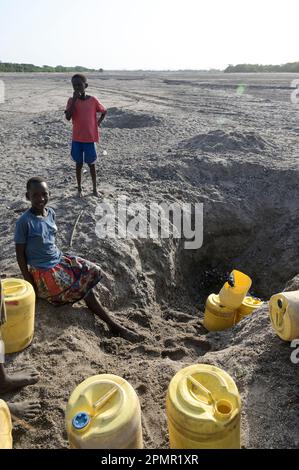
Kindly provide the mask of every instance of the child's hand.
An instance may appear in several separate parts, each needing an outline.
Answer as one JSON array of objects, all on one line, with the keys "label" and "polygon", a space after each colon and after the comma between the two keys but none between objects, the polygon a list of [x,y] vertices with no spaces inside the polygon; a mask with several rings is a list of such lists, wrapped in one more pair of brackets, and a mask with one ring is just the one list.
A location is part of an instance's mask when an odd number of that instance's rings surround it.
[{"label": "child's hand", "polygon": [[74,91],[73,96],[73,101],[75,101],[80,98],[81,95],[79,91]]},{"label": "child's hand", "polygon": [[27,273],[25,274],[27,275],[23,275],[24,279],[31,284],[34,290],[36,295],[37,295],[37,288],[35,284],[34,279],[30,272],[29,272]]},{"label": "child's hand", "polygon": [[104,112],[100,115],[100,116],[98,120],[98,125],[100,128],[101,123],[104,119],[107,113],[106,111]]}]

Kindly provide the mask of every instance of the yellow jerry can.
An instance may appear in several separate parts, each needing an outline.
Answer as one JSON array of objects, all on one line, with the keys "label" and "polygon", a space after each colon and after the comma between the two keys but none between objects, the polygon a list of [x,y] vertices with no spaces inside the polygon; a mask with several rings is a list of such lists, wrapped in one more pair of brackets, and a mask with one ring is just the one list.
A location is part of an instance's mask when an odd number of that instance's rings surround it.
[{"label": "yellow jerry can", "polygon": [[232,327],[236,322],[236,311],[232,309],[225,307],[220,304],[220,300],[218,295],[214,294],[210,294],[206,302],[206,304],[204,316],[204,320],[203,324],[206,329],[210,331],[218,331],[226,329]]},{"label": "yellow jerry can", "polygon": [[143,443],[141,421],[141,410],[138,398],[136,393],[132,386],[124,379],[112,374],[102,374],[88,378],[77,387],[71,395],[66,408],[66,425],[68,437],[71,448],[84,449],[143,449]]},{"label": "yellow jerry can", "polygon": [[22,279],[7,278],[1,281],[3,290],[7,314],[7,322],[1,326],[1,333],[5,346],[5,353],[13,353],[18,352],[26,348],[32,341],[34,333],[35,309],[35,293],[32,285],[28,282]]},{"label": "yellow jerry can", "polygon": [[299,290],[296,291],[284,292],[273,295],[270,299],[269,304],[269,311],[272,325],[278,336],[284,340],[289,341],[299,338]]},{"label": "yellow jerry can", "polygon": [[236,309],[241,305],[251,286],[252,282],[250,277],[243,273],[237,270],[233,270],[230,276],[230,282],[226,281],[219,293],[220,303],[227,308]]},{"label": "yellow jerry can", "polygon": [[173,377],[169,385],[167,396],[166,406],[170,445],[170,449],[240,449],[240,420],[241,402],[238,390],[234,381],[226,372],[215,366],[204,364],[195,364],[182,369]]},{"label": "yellow jerry can", "polygon": [[0,399],[0,449],[12,449],[12,426],[11,417],[9,409],[7,405],[4,401]]},{"label": "yellow jerry can", "polygon": [[241,305],[237,310],[238,317],[238,321],[242,320],[245,316],[250,315],[255,310],[263,305],[263,301],[255,297],[250,296],[246,296],[243,301]]}]

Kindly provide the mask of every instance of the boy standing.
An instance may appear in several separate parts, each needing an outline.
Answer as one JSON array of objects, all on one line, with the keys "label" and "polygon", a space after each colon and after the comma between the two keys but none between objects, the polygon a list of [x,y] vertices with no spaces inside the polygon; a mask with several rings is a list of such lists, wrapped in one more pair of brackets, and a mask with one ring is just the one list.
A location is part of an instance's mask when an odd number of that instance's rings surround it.
[{"label": "boy standing", "polygon": [[[73,127],[71,155],[76,164],[76,174],[78,189],[78,196],[82,197],[81,176],[83,162],[89,165],[93,186],[93,194],[97,197],[97,188],[95,164],[97,157],[95,143],[99,141],[99,127],[107,112],[105,107],[100,103],[96,97],[90,96],[85,93],[88,86],[87,80],[85,76],[81,74],[77,74],[72,77],[72,85],[74,90],[73,97],[68,99],[65,115],[69,122],[72,118]],[[101,113],[100,118],[97,117],[97,113]]]}]

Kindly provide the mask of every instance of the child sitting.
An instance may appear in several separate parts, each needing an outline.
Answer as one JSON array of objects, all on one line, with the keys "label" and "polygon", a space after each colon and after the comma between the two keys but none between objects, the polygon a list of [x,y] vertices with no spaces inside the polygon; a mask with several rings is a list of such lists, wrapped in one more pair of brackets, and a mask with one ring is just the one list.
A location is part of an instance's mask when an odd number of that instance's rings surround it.
[{"label": "child sitting", "polygon": [[101,281],[103,274],[100,267],[86,260],[71,254],[63,254],[57,247],[55,243],[55,237],[57,230],[54,210],[47,206],[49,195],[48,186],[44,179],[39,177],[33,177],[27,183],[26,197],[31,203],[31,207],[17,221],[15,233],[16,253],[18,263],[24,278],[34,286],[37,296],[46,300],[55,305],[72,304],[82,299],[93,313],[106,323],[112,333],[118,334],[128,340],[133,341],[139,339],[139,335],[118,324],[101,305],[94,292],[93,288]]}]

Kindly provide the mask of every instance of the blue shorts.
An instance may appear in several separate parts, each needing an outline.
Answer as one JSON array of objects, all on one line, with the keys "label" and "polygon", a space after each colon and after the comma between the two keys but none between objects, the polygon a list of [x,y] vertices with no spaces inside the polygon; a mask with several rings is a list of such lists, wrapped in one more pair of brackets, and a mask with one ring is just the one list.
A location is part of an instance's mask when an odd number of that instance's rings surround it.
[{"label": "blue shorts", "polygon": [[97,155],[95,145],[95,143],[88,143],[82,142],[72,141],[71,154],[72,159],[78,164],[82,164],[84,163],[91,164],[95,163],[97,159]]}]

